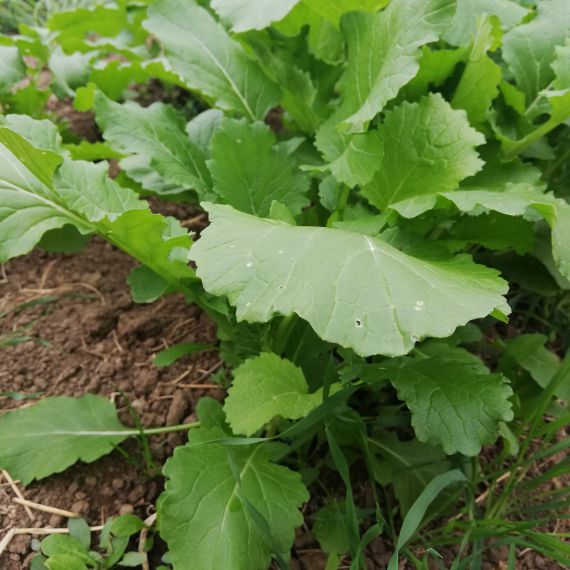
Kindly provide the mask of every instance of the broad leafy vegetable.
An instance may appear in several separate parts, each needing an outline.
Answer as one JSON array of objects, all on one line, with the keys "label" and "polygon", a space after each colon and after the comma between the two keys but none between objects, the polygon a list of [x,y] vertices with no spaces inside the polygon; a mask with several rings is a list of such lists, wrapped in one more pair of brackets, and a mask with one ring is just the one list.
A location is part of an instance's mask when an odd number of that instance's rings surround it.
[{"label": "broad leafy vegetable", "polygon": [[[199,305],[215,322],[224,365],[216,379],[230,383],[224,405],[205,398],[198,405],[199,422],[165,465],[166,489],[157,506],[160,530],[174,570],[264,570],[274,559],[284,569],[310,493],[312,501],[305,514],[333,569],[349,556],[354,570],[365,568],[365,547],[382,532],[394,540],[395,564],[401,555],[423,568],[429,563],[406,546],[416,531],[425,532],[423,544],[449,544],[459,529],[466,542],[475,537],[469,557],[479,560],[500,516],[512,517],[501,529],[501,540],[513,550],[533,546],[560,563],[566,552],[556,537],[517,526],[524,510],[508,511],[509,498],[492,501],[487,512],[470,494],[510,455],[505,488],[512,490],[531,468],[534,436],[546,438],[545,451],[563,422],[568,389],[568,293],[570,286],[570,11],[567,0],[280,0],[273,2],[233,0],[102,0],[72,8],[49,3],[0,40],[0,263],[50,243],[70,252],[95,234],[140,262],[129,279],[135,301],[149,303],[174,292]],[[134,432],[120,424],[110,403],[88,395],[78,400],[54,399],[67,413],[53,415],[50,400],[0,416],[0,465],[25,483],[61,471],[77,460],[94,461]],[[47,565],[104,563],[73,538],[54,554],[42,543]],[[197,211],[185,224],[152,211],[147,196],[187,202]],[[464,508],[444,537],[420,522],[457,503],[460,486]],[[91,122],[91,138],[80,136],[53,109],[66,101]],[[209,345],[184,342],[160,353],[154,362],[161,367]],[[483,445],[504,442],[491,468],[477,459]],[[547,411],[557,429],[537,424]],[[377,486],[392,486],[394,493],[378,492]]]}]

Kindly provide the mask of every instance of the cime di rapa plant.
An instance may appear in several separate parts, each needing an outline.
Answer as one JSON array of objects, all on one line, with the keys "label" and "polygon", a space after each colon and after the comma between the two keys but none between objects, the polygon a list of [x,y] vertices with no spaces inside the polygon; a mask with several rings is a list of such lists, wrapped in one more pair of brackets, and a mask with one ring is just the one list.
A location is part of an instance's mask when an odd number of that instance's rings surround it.
[{"label": "cime di rapa plant", "polygon": [[[567,519],[570,371],[568,337],[559,323],[569,322],[570,260],[570,6],[566,0],[345,0],[341,1],[119,0],[53,8],[0,39],[2,116],[0,127],[0,260],[5,262],[48,243],[80,249],[88,236],[97,235],[139,262],[128,279],[135,301],[148,304],[176,292],[205,312],[216,325],[226,396],[222,403],[204,396],[192,424],[129,428],[121,423],[110,401],[90,394],[74,400],[60,395],[0,416],[0,466],[25,485],[110,452],[129,437],[188,430],[188,443],[178,447],[164,466],[165,487],[157,506],[157,533],[168,547],[161,567],[186,570],[290,568],[296,533],[307,535],[326,556],[326,568],[483,568],[488,554],[504,548],[506,568],[524,568],[524,555],[533,550],[556,565],[570,564]],[[125,554],[129,537],[147,528],[141,522],[120,544],[120,555],[90,551],[90,536],[74,551],[68,539],[40,545],[34,568],[111,568],[115,564],[148,567],[150,546]],[[49,122],[44,103],[56,97],[94,114],[99,140],[78,141],[61,121]],[[147,198],[189,202],[207,214],[209,225],[196,237],[175,219],[152,212]],[[173,346],[157,357],[159,367],[211,346],[192,343]],[[21,92],[48,74],[45,100],[35,99],[30,113]],[[177,90],[177,105],[151,99],[157,83],[167,95]],[[373,545],[388,544],[389,556],[381,557]]]}]

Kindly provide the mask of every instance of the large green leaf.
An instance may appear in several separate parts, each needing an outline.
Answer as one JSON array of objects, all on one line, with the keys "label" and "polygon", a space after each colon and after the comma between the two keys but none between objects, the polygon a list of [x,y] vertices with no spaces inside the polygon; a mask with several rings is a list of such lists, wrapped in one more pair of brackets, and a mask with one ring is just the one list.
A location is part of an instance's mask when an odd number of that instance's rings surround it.
[{"label": "large green leaf", "polygon": [[107,399],[91,395],[86,395],[76,399],[65,397],[54,397],[41,401],[33,406],[0,415],[0,468],[8,470],[12,476],[26,485],[35,479],[40,479],[62,471],[79,460],[91,462],[110,452],[129,435],[120,433],[128,430],[118,420],[114,405]]},{"label": "large green leaf", "polygon": [[554,73],[552,66],[555,56],[556,47],[564,45],[570,36],[570,13],[567,0],[542,0],[538,4],[536,17],[529,22],[516,27],[505,35],[503,45],[503,56],[516,80],[517,86],[525,93],[527,105],[533,102],[541,90],[554,80]]},{"label": "large green leaf", "polygon": [[260,122],[250,123],[245,120],[224,119],[211,140],[211,159],[208,163],[214,182],[214,190],[224,202],[242,211],[260,216],[268,216],[272,201],[276,200],[287,206],[293,214],[297,214],[307,202],[306,193],[309,187],[309,179],[297,170],[295,161],[282,146],[277,146],[275,138],[269,127]]},{"label": "large green leaf", "polygon": [[500,41],[500,28],[498,28],[498,20],[486,17],[479,20],[476,32],[469,53],[466,66],[452,98],[451,103],[454,108],[465,110],[472,125],[477,125],[485,121],[492,102],[499,92],[499,84],[502,78],[501,68],[487,55],[487,51],[493,51],[499,47]]},{"label": "large green leaf", "polygon": [[[244,570],[265,570],[269,565],[273,546],[266,530],[271,531],[271,537],[280,554],[287,557],[294,538],[294,529],[302,524],[303,518],[298,509],[309,497],[301,481],[300,475],[271,462],[273,449],[270,445],[239,447],[225,447],[221,444],[192,445],[228,436],[219,428],[199,428],[190,432],[189,445],[178,447],[163,470],[167,478],[166,489],[158,504],[161,536],[168,542],[171,561],[177,570],[204,570],[221,569]],[[264,518],[267,527],[259,521],[259,515]]]},{"label": "large green leaf", "polygon": [[464,111],[455,110],[438,94],[432,94],[415,103],[404,103],[387,113],[384,123],[379,128],[379,135],[384,150],[378,158],[378,168],[371,182],[362,188],[363,195],[374,205],[380,209],[410,197],[425,194],[455,190],[463,179],[476,173],[483,164],[474,148],[486,142],[482,135],[470,127]]},{"label": "large green leaf", "polygon": [[445,33],[443,37],[449,44],[460,46],[466,46],[470,44],[476,29],[477,23],[477,18],[483,15],[494,16],[498,17],[502,25],[503,29],[509,30],[519,23],[528,13],[528,9],[520,5],[514,0],[457,0],[457,9],[455,15],[449,28]]},{"label": "large green leaf", "polygon": [[385,10],[375,15],[363,13],[350,13],[344,17],[342,25],[348,48],[348,64],[340,84],[343,95],[342,113],[345,118],[342,125],[352,132],[359,132],[365,129],[366,124],[378,114],[390,100],[394,98],[402,87],[416,75],[419,67],[418,61],[421,46],[436,40],[449,24],[455,8],[455,0],[393,0]]},{"label": "large green leaf", "polygon": [[211,223],[191,252],[206,291],[218,295],[226,295],[237,310],[238,319],[253,322],[267,322],[275,314],[297,314],[308,321],[321,338],[352,348],[361,355],[385,354],[393,356],[407,353],[419,339],[427,336],[446,337],[458,326],[490,313],[496,308],[509,312],[502,298],[508,287],[494,270],[474,264],[468,256],[461,256],[445,261],[425,261],[406,255],[383,241],[347,231],[316,227],[297,227],[240,213],[228,206],[205,204]]},{"label": "large green leaf", "polygon": [[551,194],[542,194],[535,190],[530,189],[524,184],[512,184],[503,192],[480,190],[473,190],[461,191],[412,198],[390,206],[406,218],[413,218],[435,207],[444,207],[454,206],[460,211],[476,215],[488,210],[495,211],[508,216],[523,216],[528,215],[531,219],[541,215],[552,228],[552,252],[558,267],[565,277],[570,278],[570,205],[562,199],[558,199]]},{"label": "large green leaf", "polygon": [[463,349],[449,348],[447,352],[427,358],[407,358],[389,363],[387,373],[398,393],[399,398],[405,401],[412,414],[412,422],[418,441],[441,445],[447,454],[460,453],[471,456],[478,454],[483,444],[493,443],[498,435],[498,422],[512,420],[513,416],[509,399],[513,392],[501,374],[490,374],[481,361]]},{"label": "large green leaf", "polygon": [[201,148],[193,144],[184,130],[183,120],[172,107],[159,103],[155,103],[148,107],[144,108],[132,102],[121,104],[113,102],[99,93],[95,100],[95,109],[98,123],[102,130],[104,138],[112,144],[113,148],[125,154],[135,154],[144,157],[149,164],[167,183],[180,186],[180,190],[195,189],[202,198],[210,190],[211,180],[205,161],[206,157]]},{"label": "large green leaf", "polygon": [[289,361],[271,353],[263,353],[260,355],[249,359],[234,371],[234,380],[224,404],[224,410],[233,432],[237,434],[252,435],[274,417],[278,415],[288,419],[300,419],[322,403],[323,399],[322,388],[310,394],[309,389],[302,370]]},{"label": "large green leaf", "polygon": [[236,111],[251,119],[263,119],[269,109],[277,103],[280,95],[278,87],[268,79],[239,43],[233,40],[219,23],[203,8],[197,5],[194,0],[160,0],[149,7],[149,18],[145,23],[146,28],[160,40],[166,51],[166,55],[174,71],[182,77],[188,88],[195,90],[223,110]]},{"label": "large green leaf", "polygon": [[272,22],[277,21],[286,16],[289,12],[300,0],[273,0],[270,4],[265,0],[212,0],[211,5],[223,21],[229,23],[234,32],[242,32],[254,29],[259,30],[268,27]]}]

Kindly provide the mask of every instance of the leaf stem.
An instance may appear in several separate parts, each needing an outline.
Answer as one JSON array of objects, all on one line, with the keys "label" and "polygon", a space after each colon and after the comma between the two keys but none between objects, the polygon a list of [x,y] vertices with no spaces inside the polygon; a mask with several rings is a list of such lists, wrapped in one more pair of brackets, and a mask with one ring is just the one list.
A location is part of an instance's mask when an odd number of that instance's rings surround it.
[{"label": "leaf stem", "polygon": [[134,429],[130,430],[126,430],[118,433],[129,436],[146,435],[144,436],[163,434],[172,433],[181,431],[185,431],[189,429],[200,427],[201,423],[200,421],[193,422],[184,424],[179,424],[171,426],[167,426],[148,428],[141,428],[140,430]]}]

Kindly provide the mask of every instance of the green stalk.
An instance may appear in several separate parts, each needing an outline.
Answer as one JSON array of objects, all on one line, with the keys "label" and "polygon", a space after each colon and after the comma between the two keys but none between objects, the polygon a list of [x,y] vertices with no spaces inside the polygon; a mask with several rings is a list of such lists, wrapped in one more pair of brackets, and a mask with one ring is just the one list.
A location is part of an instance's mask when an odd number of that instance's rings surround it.
[{"label": "green stalk", "polygon": [[142,427],[140,430],[134,429],[130,430],[118,431],[116,433],[117,435],[138,436],[142,435],[146,436],[164,434],[173,433],[181,431],[186,431],[190,429],[200,427],[201,421],[191,422],[191,423],[168,426],[149,428]]}]

